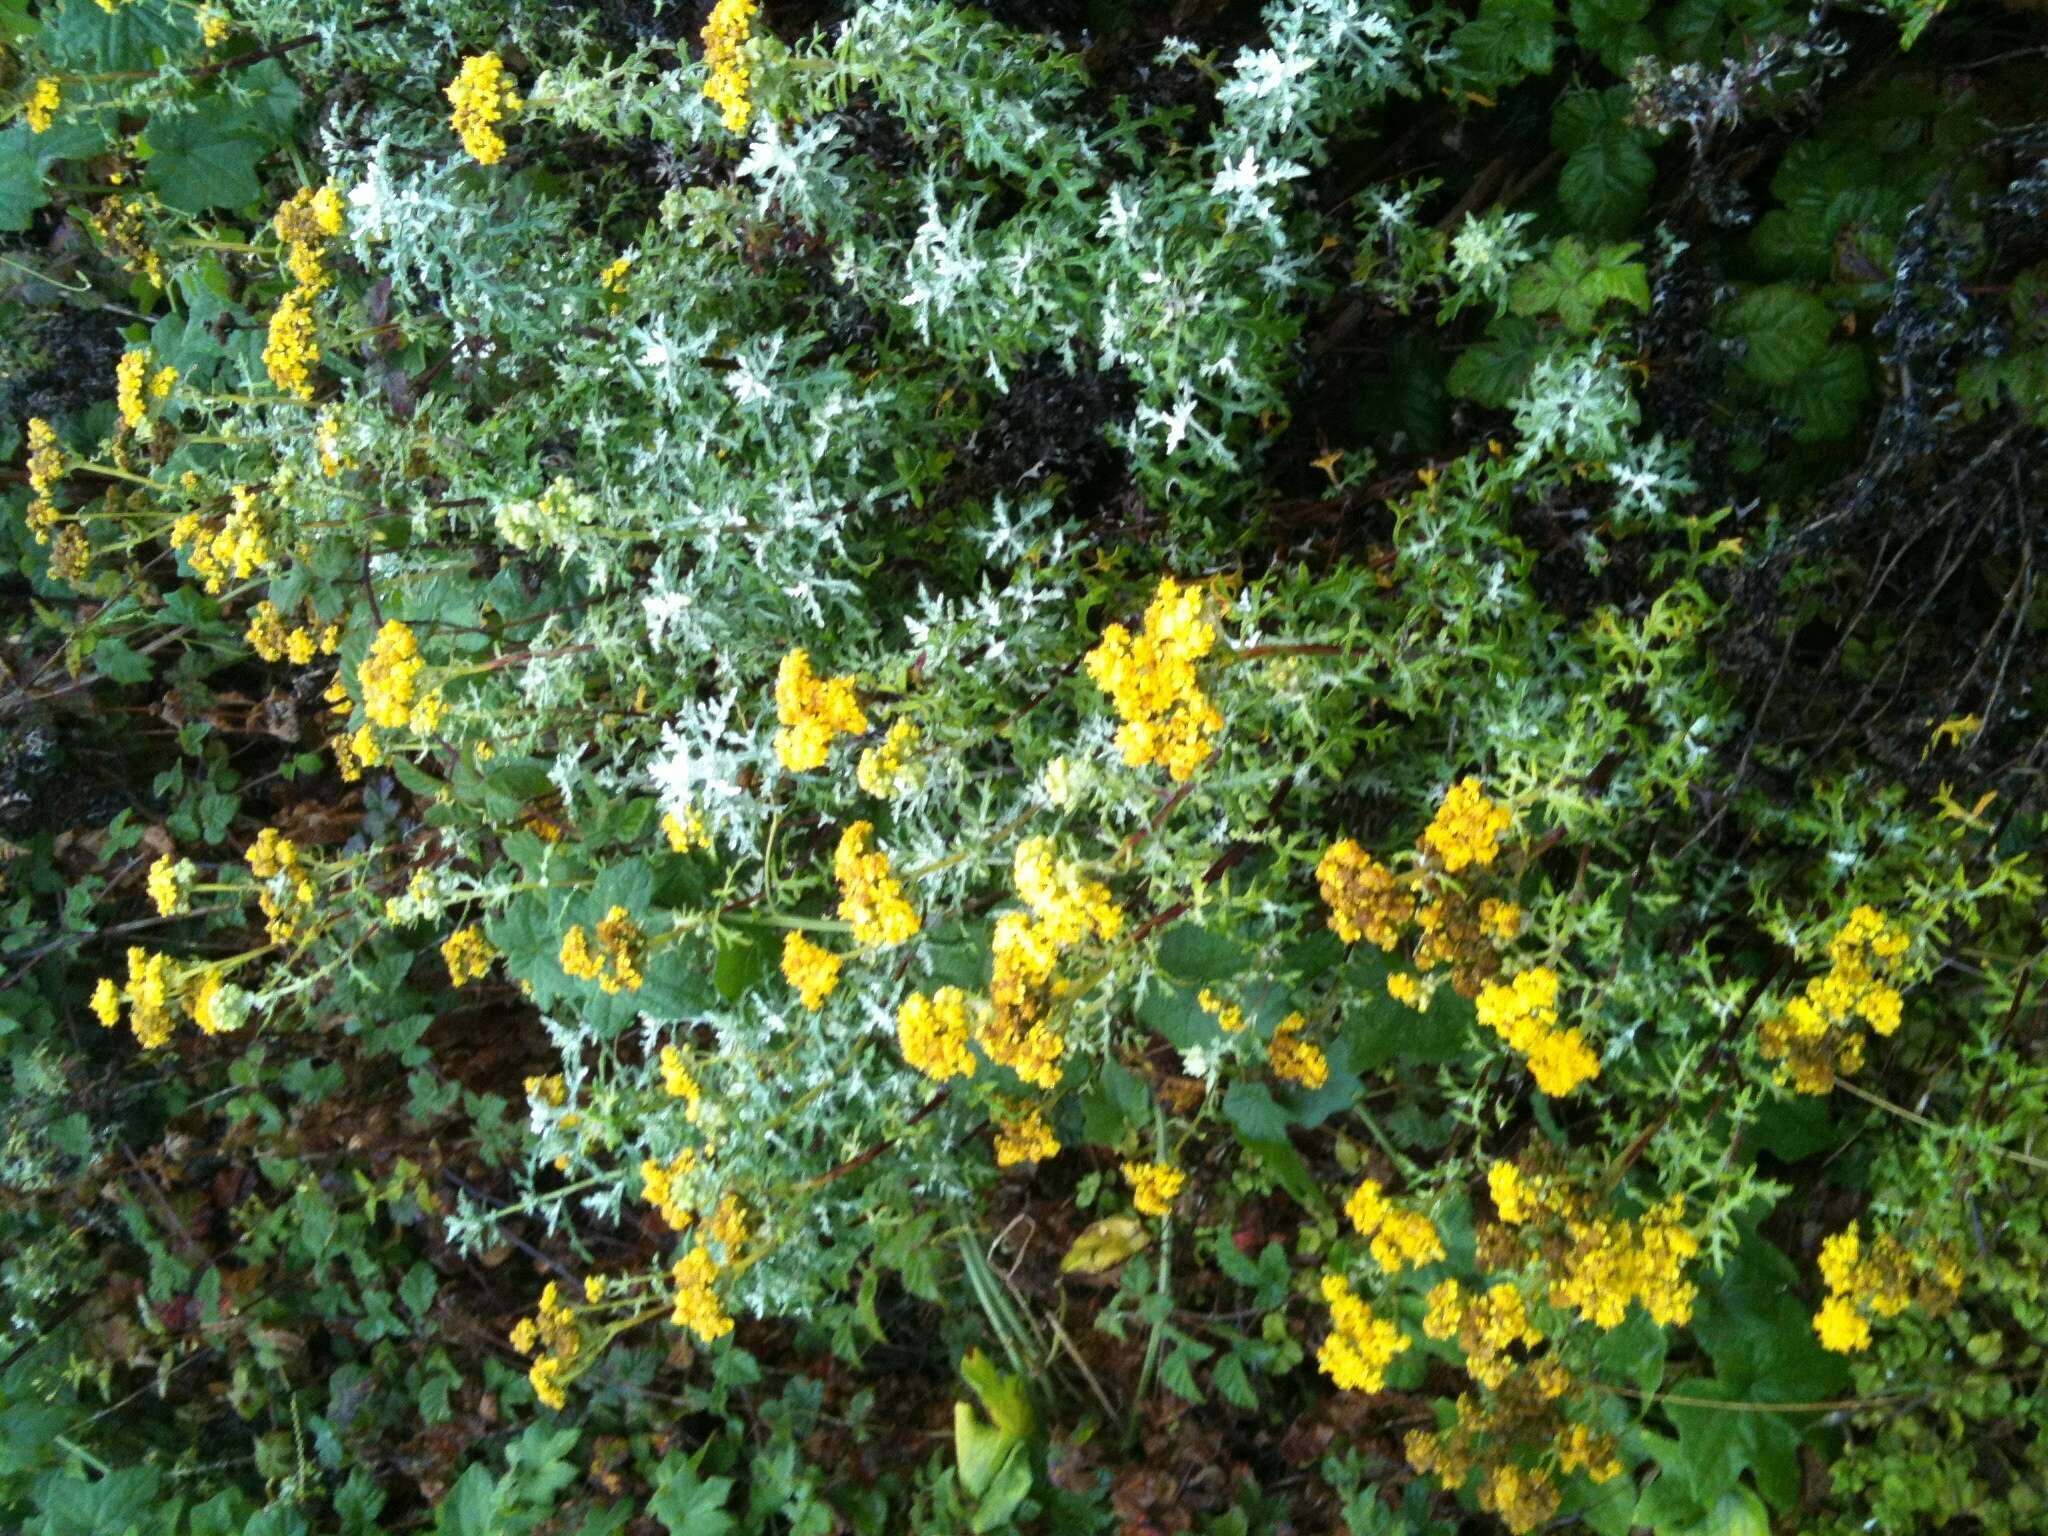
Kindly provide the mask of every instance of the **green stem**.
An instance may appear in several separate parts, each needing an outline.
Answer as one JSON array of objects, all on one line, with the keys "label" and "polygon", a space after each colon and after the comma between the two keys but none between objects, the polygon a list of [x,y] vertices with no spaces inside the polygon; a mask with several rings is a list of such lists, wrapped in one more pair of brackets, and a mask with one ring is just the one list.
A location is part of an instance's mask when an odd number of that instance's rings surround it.
[{"label": "green stem", "polygon": [[[1149,1338],[1125,1433],[1126,1446],[1135,1441],[1143,1405],[1150,1393],[1162,1348],[1169,1306],[1162,1304]],[[1170,1298],[1173,1222],[1171,1212],[1162,1219],[1157,1292],[1163,1303]],[[1163,1162],[1167,1159],[1166,1128],[1163,1111],[1155,1105],[1155,1156]]]}]

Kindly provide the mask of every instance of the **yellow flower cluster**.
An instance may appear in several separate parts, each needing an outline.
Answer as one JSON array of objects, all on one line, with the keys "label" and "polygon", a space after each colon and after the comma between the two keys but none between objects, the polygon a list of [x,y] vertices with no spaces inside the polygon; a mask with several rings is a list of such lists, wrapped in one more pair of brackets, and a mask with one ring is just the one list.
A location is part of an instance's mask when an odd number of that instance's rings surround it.
[{"label": "yellow flower cluster", "polygon": [[257,888],[259,905],[267,920],[267,931],[272,943],[285,944],[297,933],[300,919],[314,908],[315,888],[295,844],[272,827],[264,827],[244,855],[249,868],[260,883]]},{"label": "yellow flower cluster", "polygon": [[25,110],[26,118],[32,132],[39,135],[46,132],[53,124],[62,99],[61,86],[55,78],[43,77],[37,80],[32,88]]},{"label": "yellow flower cluster", "polygon": [[1485,796],[1479,778],[1469,776],[1451,787],[1431,823],[1421,836],[1424,847],[1436,855],[1446,872],[1455,873],[1469,866],[1490,866],[1499,853],[1499,836],[1511,824],[1511,813]]},{"label": "yellow flower cluster", "polygon": [[779,728],[772,742],[778,758],[790,772],[808,772],[824,765],[835,736],[863,734],[869,725],[859,705],[852,674],[822,679],[815,674],[807,650],[795,647],[782,658],[778,668],[775,692]]},{"label": "yellow flower cluster", "polygon": [[975,1075],[977,1062],[969,1047],[968,997],[960,988],[946,985],[927,998],[923,993],[912,993],[897,1009],[898,1040],[908,1065],[937,1082]]},{"label": "yellow flower cluster", "polygon": [[1051,838],[1033,837],[1020,842],[1013,856],[1013,880],[1018,896],[1034,915],[1039,936],[1055,949],[1065,949],[1091,936],[1104,941],[1114,939],[1122,929],[1123,914],[1105,884],[1086,880],[1075,863],[1059,858]]},{"label": "yellow flower cluster", "polygon": [[1322,1088],[1328,1082],[1329,1072],[1327,1057],[1321,1047],[1304,1038],[1307,1022],[1300,1013],[1290,1013],[1276,1028],[1268,1050],[1268,1064],[1278,1077],[1312,1091]]},{"label": "yellow flower cluster", "polygon": [[116,403],[122,423],[128,429],[138,429],[146,420],[148,399],[165,399],[177,382],[178,371],[168,365],[150,374],[151,353],[147,347],[130,349],[124,352],[116,366]]},{"label": "yellow flower cluster", "polygon": [[681,817],[670,811],[663,814],[660,825],[672,852],[680,854],[709,849],[713,845],[703,813],[693,806],[687,808]]},{"label": "yellow flower cluster", "polygon": [[1375,1316],[1368,1305],[1352,1293],[1349,1284],[1340,1275],[1328,1274],[1323,1277],[1321,1291],[1332,1312],[1332,1330],[1318,1351],[1318,1365],[1343,1391],[1378,1392],[1384,1389],[1386,1368],[1412,1343],[1392,1321]]},{"label": "yellow flower cluster", "polygon": [[1244,1028],[1246,1020],[1241,1006],[1223,999],[1210,988],[1204,987],[1198,995],[1198,1005],[1215,1018],[1219,1028],[1226,1033],[1237,1033]]},{"label": "yellow flower cluster", "polygon": [[537,1355],[529,1371],[529,1382],[543,1406],[558,1410],[566,1406],[565,1388],[572,1364],[581,1352],[582,1341],[574,1309],[561,1301],[558,1285],[551,1280],[543,1290],[535,1317],[521,1319],[511,1331],[510,1341],[519,1354]]},{"label": "yellow flower cluster", "polygon": [[702,1097],[701,1088],[682,1052],[674,1045],[664,1045],[659,1055],[659,1065],[662,1076],[664,1092],[670,1097],[684,1099],[693,1117]]},{"label": "yellow flower cluster", "polygon": [[1384,950],[1393,950],[1415,914],[1415,900],[1397,884],[1394,874],[1350,838],[1331,845],[1320,858],[1316,872],[1321,894],[1331,911],[1328,924],[1348,946],[1366,937]]},{"label": "yellow flower cluster", "polygon": [[1557,1028],[1558,974],[1548,966],[1534,966],[1519,973],[1507,984],[1488,982],[1475,1000],[1478,1022],[1498,1034],[1509,1046],[1523,1056],[1540,1090],[1553,1097],[1563,1097],[1599,1075],[1599,1062],[1576,1027],[1565,1031]]},{"label": "yellow flower cluster", "polygon": [[655,1207],[668,1226],[679,1232],[688,1230],[694,1223],[694,1213],[685,1196],[684,1184],[699,1164],[694,1149],[684,1148],[666,1166],[653,1158],[643,1160],[640,1170],[643,1183],[643,1198]]},{"label": "yellow flower cluster", "polygon": [[425,665],[411,628],[400,620],[390,619],[381,626],[356,676],[366,712],[372,724],[389,729],[405,727],[412,716],[417,697],[418,678]]},{"label": "yellow flower cluster", "polygon": [[1660,1327],[1689,1323],[1697,1294],[1696,1286],[1684,1278],[1685,1266],[1700,1253],[1698,1239],[1683,1225],[1684,1197],[1675,1195],[1630,1220],[1604,1214],[1590,1221],[1570,1221],[1566,1229],[1572,1246],[1550,1291],[1551,1305],[1577,1310],[1581,1318],[1605,1330],[1621,1325],[1632,1301],[1639,1302]]},{"label": "yellow flower cluster", "polygon": [[316,420],[314,434],[315,452],[323,478],[335,478],[346,468],[353,467],[354,461],[343,449],[341,440],[342,420],[334,410],[330,408],[321,412]]},{"label": "yellow flower cluster", "polygon": [[111,1028],[119,1022],[122,1001],[128,1003],[131,1031],[145,1049],[156,1049],[169,1039],[174,1022],[171,1009],[176,996],[175,979],[169,969],[168,957],[137,946],[127,949],[127,986],[119,989],[109,978],[99,979],[91,1003],[103,1026]]},{"label": "yellow flower cluster", "polygon": [[54,430],[46,420],[31,416],[26,425],[26,438],[28,453],[26,468],[32,491],[38,496],[47,496],[63,479],[67,471],[62,450]]},{"label": "yellow flower cluster", "polygon": [[216,48],[229,37],[232,30],[232,21],[225,11],[210,5],[202,5],[195,14],[200,30],[203,46],[209,50]]},{"label": "yellow flower cluster", "polygon": [[1783,1012],[1759,1026],[1759,1047],[1765,1059],[1779,1063],[1778,1078],[1804,1094],[1828,1094],[1838,1076],[1855,1072],[1863,1065],[1866,1041],[1862,1026],[1888,1038],[1902,1022],[1902,995],[1894,983],[1911,943],[1907,935],[1867,904],[1856,908],[1830,942],[1828,972],[1809,981],[1802,996],[1789,1002]]},{"label": "yellow flower cluster", "polygon": [[805,1009],[817,1011],[838,984],[842,961],[841,957],[806,939],[799,933],[793,931],[786,933],[781,959],[782,974],[791,986],[797,990]]},{"label": "yellow flower cluster", "polygon": [[1613,1437],[1594,1431],[1584,1424],[1572,1424],[1554,1443],[1561,1470],[1568,1475],[1582,1470],[1594,1484],[1605,1484],[1621,1474],[1623,1468],[1617,1454],[1617,1446]]},{"label": "yellow flower cluster", "polygon": [[1549,1297],[1552,1306],[1576,1311],[1582,1319],[1606,1331],[1622,1325],[1632,1302],[1639,1302],[1660,1327],[1687,1324],[1691,1318],[1698,1288],[1686,1278],[1686,1267],[1700,1252],[1699,1240],[1683,1225],[1683,1197],[1674,1195],[1632,1220],[1596,1210],[1586,1192],[1564,1178],[1527,1174],[1514,1163],[1498,1162],[1489,1170],[1489,1189],[1502,1221],[1512,1227],[1528,1227],[1552,1275]]},{"label": "yellow flower cluster", "polygon": [[167,852],[153,862],[147,874],[146,889],[160,916],[168,917],[188,912],[191,886],[196,874],[196,868],[189,859],[177,859]]},{"label": "yellow flower cluster", "polygon": [[499,952],[490,943],[479,925],[469,925],[454,932],[442,944],[441,951],[453,987],[459,989],[470,981],[483,979]]},{"label": "yellow flower cluster", "polygon": [[1872,1342],[1870,1318],[1894,1319],[1917,1301],[1930,1315],[1939,1316],[1954,1305],[1965,1274],[1953,1253],[1942,1251],[1919,1257],[1890,1234],[1880,1234],[1865,1248],[1857,1221],[1823,1241],[1818,1265],[1828,1294],[1812,1322],[1822,1347],[1837,1354],[1865,1351]]},{"label": "yellow flower cluster", "polygon": [[1447,1279],[1431,1289],[1426,1299],[1425,1334],[1436,1341],[1456,1339],[1466,1358],[1466,1369],[1475,1381],[1490,1390],[1499,1389],[1518,1369],[1510,1352],[1517,1347],[1532,1349],[1542,1344],[1546,1335],[1529,1319],[1526,1301],[1520,1289],[1512,1282],[1500,1281],[1475,1296],[1467,1296],[1457,1280]]},{"label": "yellow flower cluster", "polygon": [[295,665],[306,666],[318,655],[332,655],[339,649],[340,629],[338,625],[324,625],[318,633],[304,624],[287,626],[283,613],[267,598],[253,609],[244,636],[259,658],[269,662],[288,660]]},{"label": "yellow flower cluster", "polygon": [[285,263],[298,288],[308,298],[326,288],[331,280],[324,263],[326,242],[342,234],[344,221],[340,194],[330,181],[317,189],[301,188],[278,208],[273,218],[273,230],[285,249]]},{"label": "yellow flower cluster", "polygon": [[994,1145],[995,1159],[999,1167],[1008,1167],[1023,1163],[1033,1163],[1050,1158],[1060,1151],[1061,1145],[1038,1109],[1032,1108],[1014,1117],[997,1118]]},{"label": "yellow flower cluster", "polygon": [[633,262],[632,255],[621,255],[601,270],[598,276],[599,285],[608,293],[615,296],[621,296],[626,292],[628,275]]},{"label": "yellow flower cluster", "polygon": [[881,745],[863,750],[856,766],[856,781],[864,792],[885,799],[908,793],[922,781],[923,768],[915,755],[922,744],[922,733],[913,722],[903,719],[892,723]]},{"label": "yellow flower cluster", "polygon": [[645,937],[624,906],[613,905],[596,927],[596,949],[582,924],[573,925],[564,936],[558,959],[566,974],[580,980],[596,980],[605,993],[638,992],[644,983]]},{"label": "yellow flower cluster", "polygon": [[264,827],[246,851],[245,858],[252,873],[259,879],[269,879],[296,868],[299,862],[299,852],[295,844],[272,827]]},{"label": "yellow flower cluster", "polygon": [[1125,917],[1106,886],[1085,878],[1077,864],[1059,857],[1050,839],[1035,836],[1020,843],[1013,856],[1012,879],[1027,912],[1006,912],[998,918],[992,940],[991,1006],[977,1018],[975,1040],[995,1064],[1008,1068],[1032,1086],[1049,1089],[1058,1085],[1066,1041],[1048,1017],[1050,1004],[1065,993],[1065,984],[1053,976],[1061,951],[1091,938],[1107,942],[1120,934]]},{"label": "yellow flower cluster", "polygon": [[464,58],[456,78],[444,90],[453,107],[452,126],[462,141],[465,151],[483,165],[494,165],[502,159],[507,145],[495,126],[523,106],[498,54],[494,52]]},{"label": "yellow flower cluster", "polygon": [[1402,972],[1395,972],[1388,975],[1386,983],[1388,994],[1396,1001],[1418,1012],[1427,1010],[1430,1000],[1429,994],[1418,977]]},{"label": "yellow flower cluster", "polygon": [[283,393],[297,400],[310,401],[313,395],[312,371],[321,358],[312,304],[315,294],[297,287],[284,295],[270,317],[262,359],[272,383]]},{"label": "yellow flower cluster", "polygon": [[86,222],[102,242],[107,253],[119,261],[124,270],[144,277],[153,285],[161,289],[166,285],[162,258],[151,244],[151,232],[144,216],[146,205],[143,199],[109,195],[86,218]]},{"label": "yellow flower cluster", "polygon": [[1200,584],[1184,585],[1164,576],[1145,615],[1143,632],[1134,637],[1124,625],[1112,624],[1104,630],[1100,643],[1085,658],[1086,670],[1101,691],[1109,695],[1122,723],[1115,738],[1126,763],[1134,767],[1161,763],[1175,782],[1185,782],[1213,751],[1212,739],[1225,722],[1200,685],[1197,664],[1214,650],[1218,634],[1204,614],[1204,593]]},{"label": "yellow flower cluster", "polygon": [[1434,1474],[1447,1489],[1461,1488],[1478,1471],[1478,1502],[1517,1534],[1533,1531],[1550,1523],[1561,1503],[1561,1491],[1547,1466],[1528,1466],[1517,1458],[1521,1447],[1543,1446],[1564,1476],[1583,1469],[1594,1482],[1607,1482],[1622,1472],[1613,1438],[1565,1420],[1558,1402],[1571,1382],[1568,1371],[1553,1357],[1514,1371],[1492,1398],[1483,1404],[1468,1393],[1458,1397],[1454,1422],[1439,1432],[1412,1431],[1406,1438],[1407,1458],[1418,1473]]},{"label": "yellow flower cluster", "polygon": [[249,1000],[246,994],[225,984],[217,967],[201,966],[184,973],[174,967],[169,957],[131,946],[126,953],[127,974],[125,987],[108,978],[99,979],[90,998],[91,1009],[104,1027],[112,1028],[119,1024],[125,1002],[132,1032],[144,1049],[158,1049],[170,1039],[179,1010],[209,1036],[238,1028],[245,1018]]},{"label": "yellow flower cluster", "polygon": [[748,53],[752,20],[758,12],[757,0],[717,0],[701,33],[708,76],[702,93],[720,109],[724,128],[733,133],[745,132],[752,116],[751,75]]},{"label": "yellow flower cluster", "polygon": [[888,856],[873,847],[873,825],[860,820],[846,827],[835,850],[834,873],[841,892],[839,916],[853,925],[854,938],[866,948],[887,948],[904,942],[920,931],[921,919],[903,895],[900,883],[891,873]]},{"label": "yellow flower cluster", "polygon": [[234,487],[231,496],[232,510],[218,527],[209,527],[196,513],[186,513],[174,521],[170,534],[171,547],[184,553],[208,595],[220,595],[229,580],[247,580],[272,562],[272,549],[261,517],[254,488],[244,485]]},{"label": "yellow flower cluster", "polygon": [[1370,1252],[1375,1262],[1390,1276],[1444,1259],[1446,1251],[1433,1224],[1421,1213],[1396,1206],[1386,1199],[1381,1185],[1369,1177],[1360,1183],[1346,1202],[1346,1215],[1360,1235],[1370,1240]]},{"label": "yellow flower cluster", "polygon": [[1171,1213],[1173,1203],[1185,1184],[1185,1172],[1168,1164],[1156,1163],[1124,1162],[1121,1168],[1124,1179],[1132,1186],[1134,1207],[1142,1216],[1165,1217]]},{"label": "yellow flower cluster", "polygon": [[715,1342],[733,1331],[734,1322],[724,1309],[713,1285],[719,1270],[718,1262],[706,1248],[699,1245],[674,1265],[672,1272],[676,1293],[671,1319],[674,1326],[689,1330],[705,1343]]}]

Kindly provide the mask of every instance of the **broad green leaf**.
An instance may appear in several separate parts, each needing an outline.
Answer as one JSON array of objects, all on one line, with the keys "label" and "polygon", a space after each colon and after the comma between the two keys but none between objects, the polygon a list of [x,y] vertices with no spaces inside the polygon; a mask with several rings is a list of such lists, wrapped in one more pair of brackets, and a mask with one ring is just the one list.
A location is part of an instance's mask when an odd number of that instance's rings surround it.
[{"label": "broad green leaf", "polygon": [[272,147],[272,137],[247,114],[223,96],[203,97],[191,111],[152,117],[143,136],[150,152],[147,168],[148,182],[168,208],[193,214],[214,207],[238,207],[258,199],[262,189],[253,169]]},{"label": "broad green leaf", "polygon": [[1790,284],[1772,284],[1750,290],[1726,310],[1726,324],[1745,344],[1744,371],[1765,385],[1785,386],[1819,362],[1839,321],[1835,313],[1818,299]]},{"label": "broad green leaf", "polygon": [[36,134],[23,122],[0,131],[0,232],[20,232],[29,228],[33,215],[50,201],[45,184],[49,168],[60,161],[85,157],[98,152],[105,144],[105,133],[96,121],[85,122],[69,121],[55,124],[41,136]]},{"label": "broad green leaf", "polygon": [[670,1536],[726,1536],[736,1522],[725,1508],[734,1483],[727,1477],[700,1478],[696,1458],[668,1457],[657,1470],[658,1487],[648,1502],[648,1512],[660,1520]]}]

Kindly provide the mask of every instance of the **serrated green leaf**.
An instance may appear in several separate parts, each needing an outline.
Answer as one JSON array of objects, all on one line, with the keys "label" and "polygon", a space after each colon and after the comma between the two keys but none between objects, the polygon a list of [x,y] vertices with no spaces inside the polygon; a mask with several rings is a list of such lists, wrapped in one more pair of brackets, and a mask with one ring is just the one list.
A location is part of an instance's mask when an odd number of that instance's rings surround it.
[{"label": "serrated green leaf", "polygon": [[1773,284],[1752,289],[1727,308],[1726,325],[1745,343],[1743,370],[1760,383],[1771,386],[1785,386],[1819,362],[1838,323],[1835,313],[1818,299],[1790,284]]},{"label": "serrated green leaf", "polygon": [[262,189],[253,169],[273,147],[272,136],[237,105],[222,96],[202,98],[191,111],[152,117],[143,135],[151,152],[146,173],[149,184],[167,207],[191,214],[218,207],[238,207],[258,199]]}]

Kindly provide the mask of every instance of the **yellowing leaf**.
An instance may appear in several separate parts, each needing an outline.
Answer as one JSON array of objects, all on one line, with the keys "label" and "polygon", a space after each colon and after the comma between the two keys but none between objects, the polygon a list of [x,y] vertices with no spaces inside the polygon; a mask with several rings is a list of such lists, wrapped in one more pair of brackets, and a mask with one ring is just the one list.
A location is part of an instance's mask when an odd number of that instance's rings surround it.
[{"label": "yellowing leaf", "polygon": [[1116,1266],[1147,1246],[1151,1238],[1142,1223],[1131,1215],[1117,1215],[1095,1222],[1080,1234],[1061,1261],[1061,1273],[1097,1274]]}]

